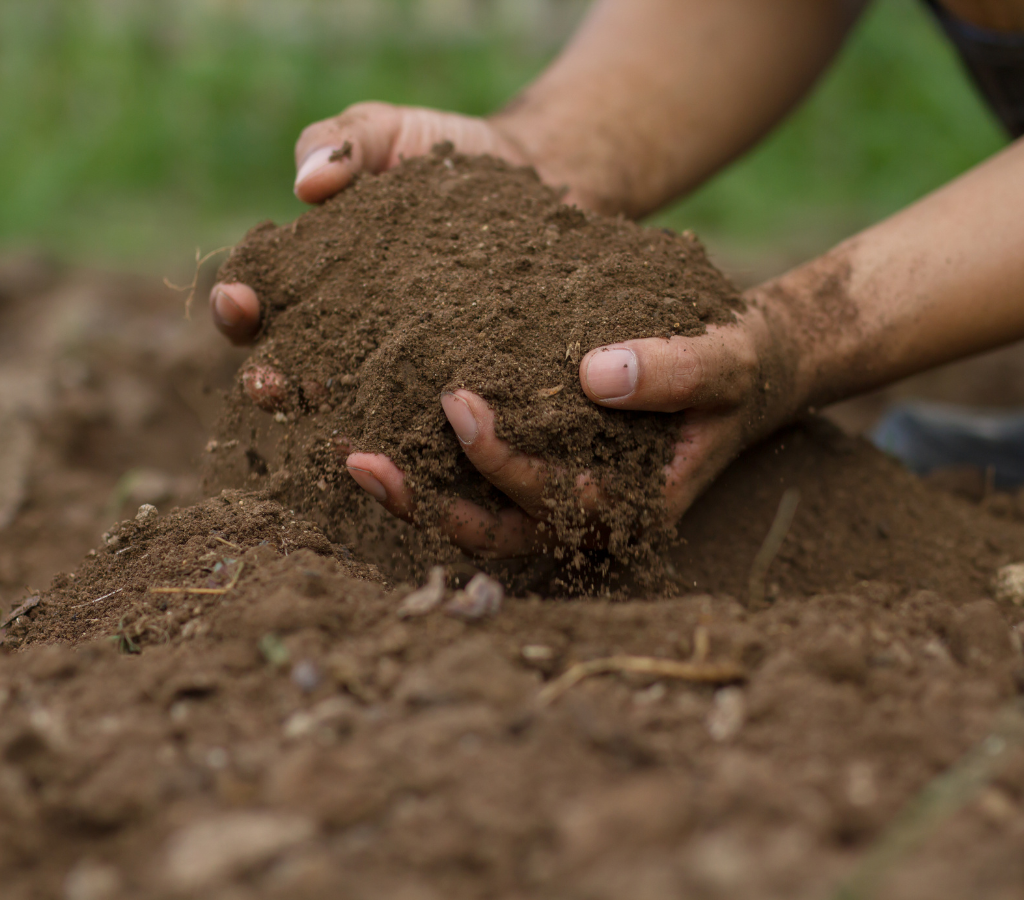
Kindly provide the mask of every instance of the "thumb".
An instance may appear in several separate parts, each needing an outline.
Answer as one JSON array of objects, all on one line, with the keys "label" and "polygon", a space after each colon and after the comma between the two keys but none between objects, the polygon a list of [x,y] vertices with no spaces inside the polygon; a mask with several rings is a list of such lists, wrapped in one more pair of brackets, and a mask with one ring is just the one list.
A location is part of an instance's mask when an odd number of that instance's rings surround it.
[{"label": "thumb", "polygon": [[753,386],[759,361],[743,329],[733,326],[711,326],[705,334],[691,338],[683,337],[639,339],[604,346],[589,352],[580,362],[580,377],[583,390],[591,400],[603,406],[620,409],[674,412],[689,408],[716,408],[736,405]]},{"label": "thumb", "polygon": [[298,198],[309,203],[320,202],[344,189],[356,173],[362,171],[378,173],[387,168],[391,151],[401,127],[401,110],[389,104],[369,102],[354,105],[338,116],[312,124],[303,131],[296,145],[295,154],[297,169],[294,191]]}]

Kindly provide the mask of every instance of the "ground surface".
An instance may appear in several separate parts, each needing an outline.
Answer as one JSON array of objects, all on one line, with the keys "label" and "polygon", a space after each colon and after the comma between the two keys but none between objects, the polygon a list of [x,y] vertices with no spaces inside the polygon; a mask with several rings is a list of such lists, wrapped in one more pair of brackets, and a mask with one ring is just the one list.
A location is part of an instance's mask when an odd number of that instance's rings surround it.
[{"label": "ground surface", "polygon": [[[498,616],[468,623],[441,612],[402,621],[400,571],[353,532],[341,544],[256,491],[228,492],[199,504],[194,464],[239,356],[221,345],[205,322],[185,323],[177,300],[150,283],[49,268],[23,259],[0,265],[0,457],[0,607],[6,613],[35,596],[40,602],[7,625],[0,657],[0,873],[6,898],[462,898],[827,898],[879,844],[897,851],[876,895],[889,898],[1019,897],[1024,887],[1024,736],[1010,711],[1022,688],[1022,607],[992,599],[990,579],[997,566],[1024,559],[1024,527],[1015,497],[991,494],[974,503],[922,483],[863,445],[820,423],[790,431],[741,459],[690,515],[671,563],[678,589],[627,601],[507,596]],[[907,802],[996,729],[990,761],[956,775],[965,805],[926,808],[921,842],[907,847],[884,832]],[[624,654],[686,662],[716,684],[630,673],[593,675],[552,698],[541,690],[576,663]],[[793,525],[769,571],[765,601],[751,604],[746,579],[786,487],[802,492]],[[987,397],[996,365],[1005,403],[1014,401],[1006,358],[956,378],[961,400]],[[161,511],[134,517],[143,502]]]}]

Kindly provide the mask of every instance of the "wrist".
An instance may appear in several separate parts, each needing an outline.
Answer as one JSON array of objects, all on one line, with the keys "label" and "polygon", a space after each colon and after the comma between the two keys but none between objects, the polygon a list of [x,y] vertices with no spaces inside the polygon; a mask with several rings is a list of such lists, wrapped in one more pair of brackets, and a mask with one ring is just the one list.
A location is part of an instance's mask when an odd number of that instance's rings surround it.
[{"label": "wrist", "polygon": [[802,331],[794,321],[792,308],[773,282],[750,289],[743,294],[748,308],[739,317],[753,337],[758,361],[758,379],[757,390],[760,400],[753,439],[759,439],[806,414],[815,412],[819,405],[815,393],[814,364],[804,343]]}]

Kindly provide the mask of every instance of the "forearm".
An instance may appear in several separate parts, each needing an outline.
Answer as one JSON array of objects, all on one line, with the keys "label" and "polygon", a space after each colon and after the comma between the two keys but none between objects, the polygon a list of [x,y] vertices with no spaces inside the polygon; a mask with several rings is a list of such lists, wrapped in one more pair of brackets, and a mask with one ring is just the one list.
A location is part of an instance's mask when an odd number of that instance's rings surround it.
[{"label": "forearm", "polygon": [[548,182],[568,185],[576,202],[607,212],[640,217],[690,189],[755,142],[799,100],[834,55],[863,0],[606,0],[598,0],[579,32],[548,70],[492,122],[521,146]]},{"label": "forearm", "polygon": [[797,360],[791,392],[801,405],[815,407],[868,390],[936,365],[1024,338],[1024,193],[1024,143],[1018,143],[910,207],[838,246],[825,256],[792,271],[752,292],[754,302],[763,306],[767,318],[787,334]]}]

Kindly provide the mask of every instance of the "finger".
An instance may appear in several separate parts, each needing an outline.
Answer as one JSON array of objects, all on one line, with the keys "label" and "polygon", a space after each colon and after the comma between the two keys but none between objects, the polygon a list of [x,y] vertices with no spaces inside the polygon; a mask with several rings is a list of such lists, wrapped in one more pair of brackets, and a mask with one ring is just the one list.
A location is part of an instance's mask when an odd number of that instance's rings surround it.
[{"label": "finger", "polygon": [[216,327],[235,344],[246,344],[252,341],[259,329],[261,316],[261,306],[257,296],[253,289],[243,283],[219,283],[213,287],[210,297],[211,313]]},{"label": "finger", "polygon": [[693,503],[738,454],[742,444],[735,419],[727,415],[711,414],[689,423],[683,428],[680,441],[676,444],[673,460],[663,468],[665,479],[664,494],[666,515],[669,522],[677,521]]},{"label": "finger", "polygon": [[[529,555],[540,544],[537,523],[530,520],[520,509],[508,509],[492,513],[466,500],[456,499],[440,520],[441,531],[457,546],[471,554],[505,558]],[[410,523],[414,522],[416,506],[415,498],[403,475],[390,459],[381,454],[351,453],[345,461],[346,467],[355,481],[390,513]]]},{"label": "finger", "polygon": [[484,477],[530,515],[537,518],[546,518],[547,510],[544,501],[544,489],[547,472],[545,464],[538,458],[514,451],[508,443],[497,438],[494,425],[494,413],[483,399],[470,391],[458,390],[441,396],[442,407],[468,458]]},{"label": "finger", "polygon": [[319,203],[344,189],[359,170],[378,173],[388,167],[392,148],[400,131],[401,113],[397,108],[384,103],[362,103],[351,107],[339,116],[312,124],[303,131],[297,143],[295,154],[297,173],[294,190],[297,197],[307,203]]},{"label": "finger", "polygon": [[689,408],[719,408],[737,404],[752,385],[757,366],[757,358],[743,329],[735,326],[711,326],[706,333],[697,337],[652,338],[627,341],[598,348],[588,353],[580,362],[580,379],[584,391],[590,399],[604,406],[622,409],[674,412]]},{"label": "finger", "polygon": [[412,491],[407,484],[401,471],[386,455],[361,452],[349,454],[345,461],[348,472],[360,487],[369,494],[390,513],[395,516],[411,522],[415,511],[415,499]]}]

